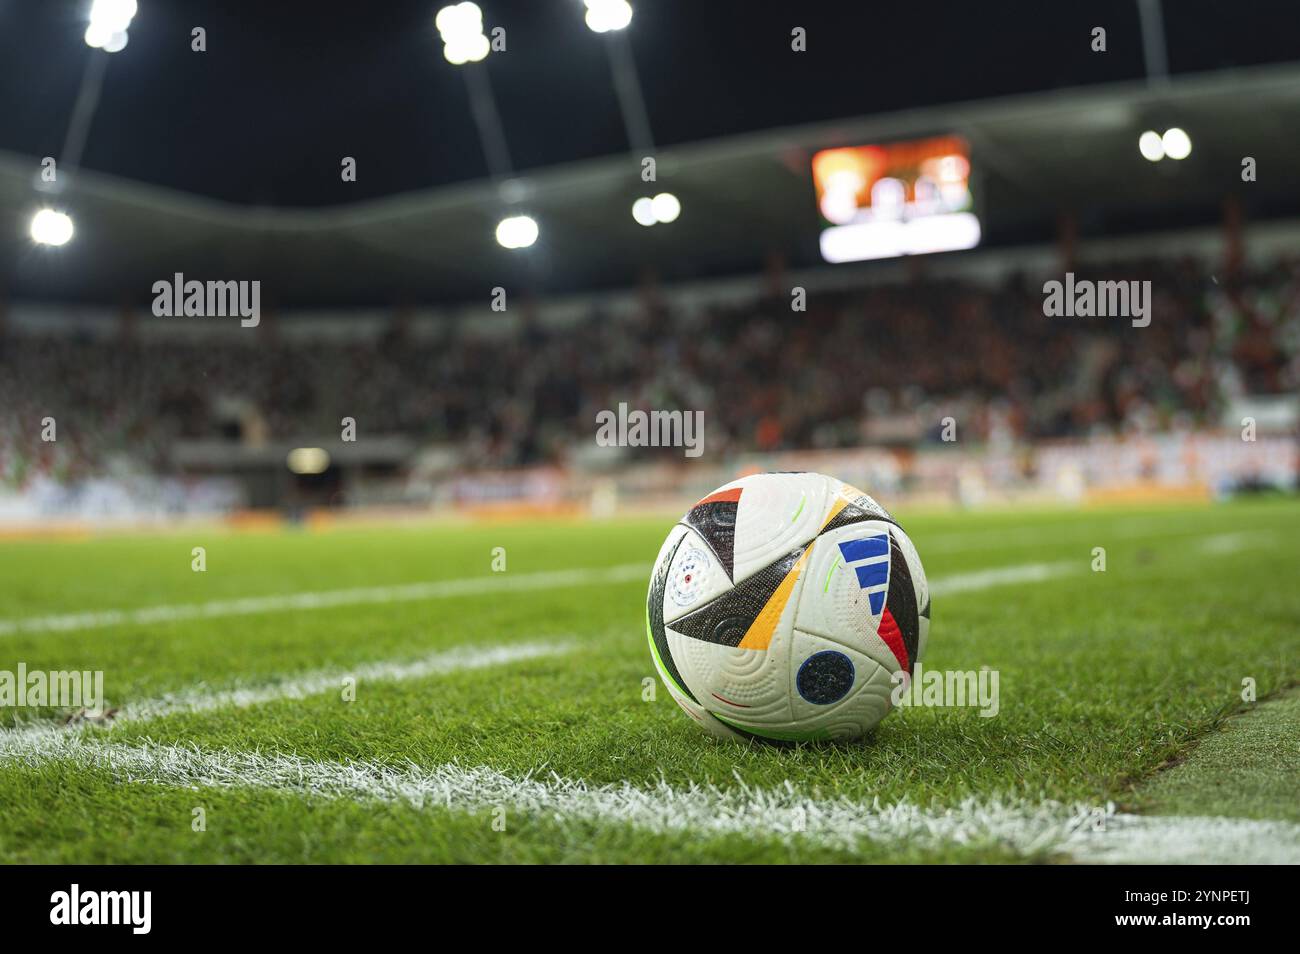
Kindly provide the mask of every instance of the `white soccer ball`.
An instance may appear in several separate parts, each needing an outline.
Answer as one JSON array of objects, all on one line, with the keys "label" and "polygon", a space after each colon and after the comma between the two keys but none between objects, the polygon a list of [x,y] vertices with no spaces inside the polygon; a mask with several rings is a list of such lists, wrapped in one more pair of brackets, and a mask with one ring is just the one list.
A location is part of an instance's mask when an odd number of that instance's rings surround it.
[{"label": "white soccer ball", "polygon": [[651,577],[647,608],[648,639],[658,674],[677,703],[707,730],[721,737],[782,743],[858,737],[875,726],[889,713],[897,673],[911,673],[925,652],[930,614],[928,585],[916,548],[894,519],[868,495],[836,479],[816,473],[770,473],[746,477],[725,485],[698,502],[668,534]]}]

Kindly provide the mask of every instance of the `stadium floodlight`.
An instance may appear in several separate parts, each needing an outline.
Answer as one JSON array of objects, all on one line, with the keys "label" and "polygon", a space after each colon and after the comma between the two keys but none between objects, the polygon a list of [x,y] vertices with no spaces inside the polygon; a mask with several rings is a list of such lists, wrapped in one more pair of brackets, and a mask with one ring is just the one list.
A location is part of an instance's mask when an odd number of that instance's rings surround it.
[{"label": "stadium floodlight", "polygon": [[128,42],[128,28],[138,9],[136,0],[95,0],[90,9],[89,22],[83,38],[88,45],[112,53],[118,52],[125,48]]},{"label": "stadium floodlight", "polygon": [[654,149],[650,123],[630,45],[624,32],[632,18],[632,6],[625,0],[584,0],[586,7],[585,22],[593,32],[606,34],[604,45],[609,59],[614,88],[617,96],[629,143],[636,156],[653,155]]},{"label": "stadium floodlight", "polygon": [[323,473],[330,467],[330,456],[325,449],[317,447],[301,447],[291,450],[288,454],[286,460],[288,468],[292,473],[300,475],[314,475]]},{"label": "stadium floodlight", "polygon": [[603,33],[625,29],[631,22],[633,10],[627,0],[584,0],[586,8],[585,21],[588,27],[594,32]]},{"label": "stadium floodlight", "polygon": [[1142,156],[1152,162],[1157,162],[1164,158],[1166,152],[1161,135],[1152,130],[1146,130],[1139,138],[1139,150]]},{"label": "stadium floodlight", "polygon": [[1192,149],[1192,144],[1189,136],[1182,128],[1174,127],[1165,131],[1161,138],[1161,142],[1165,155],[1174,160],[1181,160],[1187,158]]},{"label": "stadium floodlight", "polygon": [[496,239],[501,246],[508,249],[517,249],[531,247],[538,238],[539,230],[537,222],[526,214],[504,218],[496,228]]},{"label": "stadium floodlight", "polygon": [[[512,170],[504,132],[492,92],[486,68],[461,71],[469,94],[471,109],[491,175],[503,191],[515,191],[509,180]],[[454,5],[442,7],[435,16],[435,24],[444,45],[443,55],[451,65],[458,66],[484,61],[491,49],[491,44],[483,32],[483,16],[478,4],[465,0]],[[532,245],[538,234],[537,223],[526,216],[514,216],[501,220],[496,229],[496,240],[505,248],[523,248]]]},{"label": "stadium floodlight", "polygon": [[138,10],[137,0],[93,0],[89,16],[90,21],[100,23],[114,31],[127,29]]},{"label": "stadium floodlight", "polygon": [[681,203],[673,193],[664,192],[656,195],[652,200],[652,210],[655,220],[661,223],[666,224],[673,222],[679,217],[681,210]]},{"label": "stadium floodlight", "polygon": [[656,224],[657,220],[653,210],[653,200],[648,197],[641,197],[634,202],[632,209],[632,213],[633,217],[638,224],[648,227]]},{"label": "stadium floodlight", "polygon": [[72,238],[74,231],[72,219],[67,214],[53,209],[46,208],[35,212],[30,224],[30,237],[38,244],[58,247],[66,244]]},{"label": "stadium floodlight", "polygon": [[444,56],[452,65],[463,65],[469,62],[481,62],[488,54],[491,45],[483,32],[482,10],[475,4],[467,1],[442,8],[435,17],[435,24],[444,43]]},{"label": "stadium floodlight", "polygon": [[91,21],[86,28],[83,39],[89,47],[102,49],[109,41],[113,34],[107,26],[99,22]]},{"label": "stadium floodlight", "polygon": [[648,227],[659,223],[666,224],[671,223],[679,217],[681,210],[681,203],[673,194],[665,192],[652,197],[641,197],[634,202],[632,210],[633,217],[640,225]]},{"label": "stadium floodlight", "polygon": [[109,36],[108,40],[100,46],[106,53],[114,53],[119,52],[126,47],[129,39],[127,31],[116,31]]},{"label": "stadium floodlight", "polygon": [[84,35],[85,42],[93,48],[101,49],[109,53],[119,52],[126,47],[129,37],[127,30],[112,30],[97,22],[93,22],[88,25]]}]

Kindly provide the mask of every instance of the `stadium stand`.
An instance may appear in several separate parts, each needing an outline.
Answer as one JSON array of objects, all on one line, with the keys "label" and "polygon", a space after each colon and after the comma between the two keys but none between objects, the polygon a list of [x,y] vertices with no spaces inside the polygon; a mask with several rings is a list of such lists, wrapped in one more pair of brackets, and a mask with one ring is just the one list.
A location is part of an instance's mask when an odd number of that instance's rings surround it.
[{"label": "stadium stand", "polygon": [[1292,392],[1300,381],[1300,258],[1290,258],[1227,279],[1191,260],[1137,261],[1081,270],[1109,278],[1153,280],[1161,320],[1138,332],[1122,320],[1044,318],[1042,284],[1020,273],[991,288],[954,279],[813,294],[806,313],[792,314],[787,300],[773,297],[687,309],[650,304],[621,315],[593,307],[578,324],[555,328],[534,319],[519,335],[485,336],[451,325],[422,338],[397,323],[367,340],[288,342],[252,335],[207,339],[10,334],[0,339],[0,403],[15,410],[9,424],[50,413],[65,423],[58,445],[33,440],[40,432],[10,426],[0,439],[0,474],[15,487],[37,472],[63,479],[101,473],[117,455],[129,455],[142,467],[166,472],[171,442],[188,439],[257,443],[330,433],[343,415],[425,444],[456,445],[465,467],[503,467],[565,461],[573,445],[589,441],[596,409],[618,405],[703,409],[715,451],[844,447],[937,440],[940,418],[958,416],[980,441],[1002,434],[1024,440],[1098,434],[1149,433],[1218,425],[1230,399]]}]

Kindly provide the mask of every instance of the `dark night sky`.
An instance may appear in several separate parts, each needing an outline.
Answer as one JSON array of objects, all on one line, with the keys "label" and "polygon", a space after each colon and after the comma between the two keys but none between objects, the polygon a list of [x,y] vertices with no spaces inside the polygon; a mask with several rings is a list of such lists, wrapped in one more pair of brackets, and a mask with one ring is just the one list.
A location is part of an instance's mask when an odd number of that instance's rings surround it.
[{"label": "dark night sky", "polygon": [[[140,0],[129,47],[113,57],[83,162],[86,168],[239,202],[310,206],[349,201],[483,177],[486,171],[461,75],[443,60],[433,18],[441,0],[383,0],[336,4],[298,0]],[[636,0],[630,35],[656,141],[667,144],[941,102],[1139,78],[1142,62],[1136,0],[1089,0],[1088,4],[1014,0],[993,4],[897,4],[715,0]],[[523,170],[624,151],[627,145],[600,38],[585,28],[580,0],[480,0],[486,27],[505,26],[510,50],[489,58],[489,68],[515,165]],[[81,40],[88,0],[0,0],[0,148],[35,156],[58,154],[88,50]],[[1171,69],[1184,72],[1300,58],[1294,1],[1165,0]],[[1089,32],[1097,24],[1108,29],[1109,51],[1100,56],[1089,51]],[[342,184],[337,171],[344,154],[358,159],[359,182]],[[789,29],[797,24],[808,29],[808,53],[789,51]],[[208,53],[190,52],[189,30],[199,24],[208,31]]]}]

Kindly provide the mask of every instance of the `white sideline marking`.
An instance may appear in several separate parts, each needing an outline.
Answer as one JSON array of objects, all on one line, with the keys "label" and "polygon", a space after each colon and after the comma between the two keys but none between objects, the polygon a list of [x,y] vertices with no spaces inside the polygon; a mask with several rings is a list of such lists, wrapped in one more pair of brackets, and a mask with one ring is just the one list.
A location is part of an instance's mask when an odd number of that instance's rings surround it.
[{"label": "white sideline marking", "polygon": [[1150,816],[1114,814],[1107,819],[1105,832],[1074,835],[1065,847],[1078,859],[1098,863],[1125,864],[1157,863],[1172,864],[1300,864],[1300,825],[1282,821],[1206,816]]},{"label": "white sideline marking", "polygon": [[1300,826],[1288,823],[1232,819],[1107,815],[1105,832],[1080,831],[1090,812],[1053,803],[981,802],[970,799],[948,810],[926,810],[907,803],[884,807],[845,799],[816,800],[800,794],[791,784],[775,789],[657,786],[639,788],[627,783],[597,786],[558,776],[515,778],[487,767],[446,764],[426,769],[409,763],[395,766],[366,762],[324,762],[292,756],[205,750],[194,747],[102,743],[71,733],[46,733],[17,753],[0,752],[0,760],[40,765],[54,758],[86,768],[107,769],[123,781],[181,786],[274,789],[319,798],[385,802],[470,812],[501,806],[558,823],[627,824],[650,832],[782,838],[853,851],[865,841],[890,846],[941,848],[952,845],[1001,846],[1033,858],[1064,852],[1081,861],[1287,863],[1300,862]]},{"label": "white sideline marking", "polygon": [[1218,534],[1205,537],[1198,546],[1201,552],[1213,555],[1228,555],[1263,544],[1272,536],[1266,531],[1239,531]]},{"label": "white sideline marking", "polygon": [[[124,705],[114,715],[111,724],[145,721],[177,713],[207,712],[227,708],[244,708],[285,699],[294,700],[340,691],[344,677],[354,677],[358,686],[368,682],[401,682],[454,672],[468,671],[568,653],[576,647],[570,642],[527,642],[492,646],[458,646],[411,660],[368,663],[349,668],[313,670],[275,682],[215,691],[188,690]],[[0,731],[0,760],[18,755],[28,746],[38,750],[46,744],[42,739],[52,735],[75,736],[75,731],[47,722],[39,722]]]},{"label": "white sideline marking", "polygon": [[177,712],[205,712],[226,708],[244,708],[284,699],[297,700],[341,690],[343,677],[354,677],[359,685],[368,682],[402,682],[453,672],[468,671],[567,653],[575,647],[570,643],[518,643],[488,647],[462,646],[438,652],[407,662],[386,661],[361,665],[348,669],[312,671],[277,683],[205,693],[194,691],[173,694],[124,706],[114,718],[114,722],[123,720],[140,721],[162,717]]},{"label": "white sideline marking", "polygon": [[[1019,525],[1003,530],[991,529],[952,531],[930,538],[922,534],[919,542],[913,534],[913,541],[923,553],[954,553],[975,550],[1001,550],[1039,546],[1060,546],[1063,538],[1072,546],[1080,546],[1084,540],[1091,540],[1100,533],[1092,526],[1081,522],[1071,521],[1067,523],[1052,521],[1036,526]],[[1105,540],[1163,538],[1198,535],[1204,531],[1171,525],[1167,521],[1134,520],[1100,531]]]},{"label": "white sideline marking", "polygon": [[930,584],[931,596],[945,596],[955,593],[975,591],[1003,585],[1032,582],[1039,582],[1080,570],[1084,564],[1082,560],[1050,563],[1033,563],[1016,565],[947,576],[937,579]]},{"label": "white sideline marking", "polygon": [[272,595],[188,604],[161,605],[132,610],[108,610],[0,621],[0,635],[102,628],[127,624],[140,625],[297,610],[314,610],[349,605],[427,600],[460,596],[648,579],[649,566],[641,564],[624,564],[605,568],[589,568],[510,575],[497,575],[418,583]]},{"label": "white sideline marking", "polygon": [[[510,577],[499,575],[419,583],[273,595],[189,604],[162,605],[132,610],[108,610],[0,621],[0,636],[22,633],[60,632],[128,625],[142,625],[298,610],[314,610],[350,605],[429,600],[449,597],[532,590],[649,579],[650,566],[642,564],[623,564],[601,569],[588,568],[521,574]],[[1041,581],[1078,568],[1072,562],[1025,564],[954,575],[931,582],[931,594],[944,595],[1016,583]]]}]

